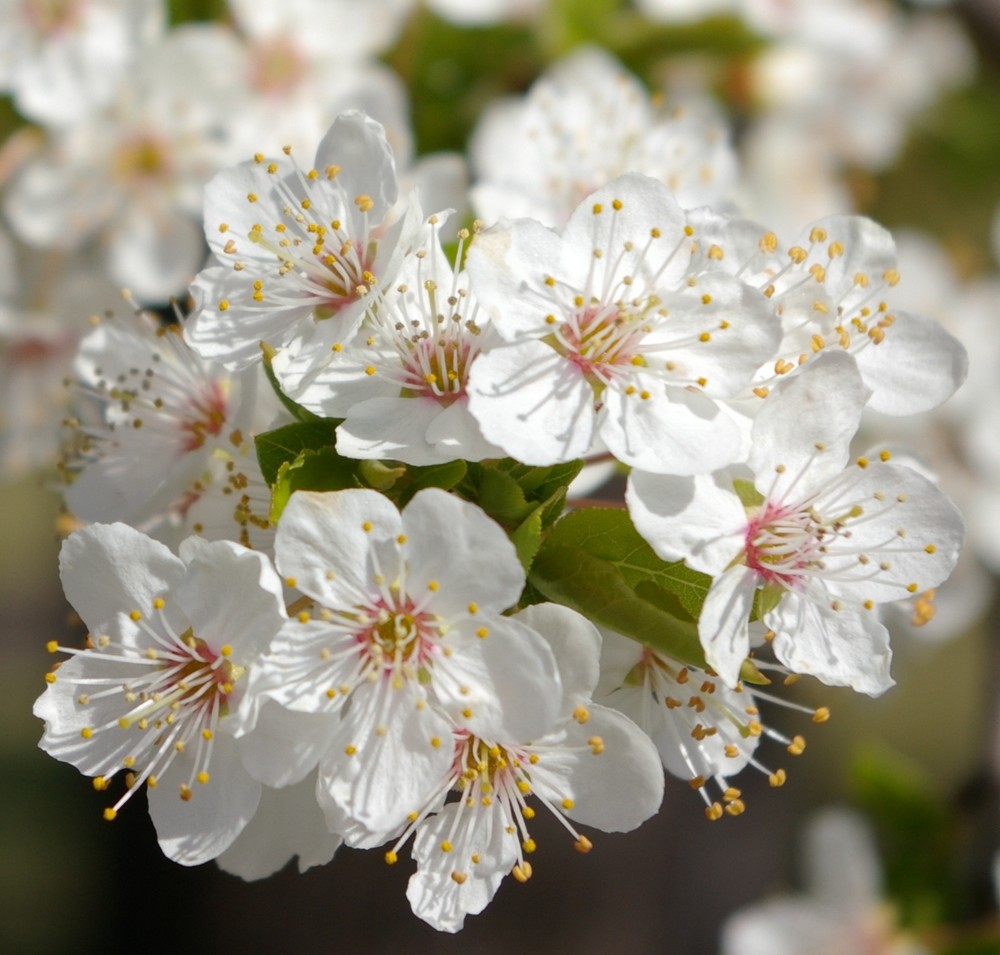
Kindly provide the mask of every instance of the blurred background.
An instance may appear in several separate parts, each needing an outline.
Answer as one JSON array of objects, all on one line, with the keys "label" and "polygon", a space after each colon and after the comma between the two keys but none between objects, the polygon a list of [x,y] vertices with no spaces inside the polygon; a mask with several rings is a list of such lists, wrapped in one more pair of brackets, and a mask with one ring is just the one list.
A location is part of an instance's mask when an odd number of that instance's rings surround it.
[{"label": "blurred background", "polygon": [[[1000,559],[1000,2],[869,0],[388,0],[98,2],[94,0],[2,0],[0,20],[0,468],[5,510],[0,529],[0,847],[0,951],[15,953],[148,950],[338,951],[480,951],[717,953],[726,921],[737,912],[780,918],[753,906],[790,895],[829,914],[808,875],[825,861],[805,854],[803,835],[819,807],[852,806],[868,821],[881,878],[871,909],[887,913],[876,952],[1000,953],[994,858],[1000,845],[997,581]],[[334,116],[356,106],[386,123],[401,170],[461,217],[490,219],[539,200],[524,180],[541,155],[499,145],[516,111],[536,110],[528,124],[590,128],[594,139],[570,138],[569,161],[589,164],[582,194],[637,163],[650,175],[678,175],[696,203],[743,211],[791,240],[813,219],[835,212],[861,212],[890,227],[898,241],[903,306],[933,316],[965,342],[971,357],[970,381],[948,407],[914,421],[871,420],[867,435],[913,446],[960,504],[970,526],[967,554],[954,579],[935,595],[935,619],[917,628],[907,607],[892,619],[896,687],[877,701],[803,680],[793,690],[807,707],[829,706],[833,719],[821,726],[789,708],[766,712],[769,724],[809,742],[780,791],[755,772],[740,777],[747,813],[710,824],[689,785],[669,778],[662,812],[635,833],[593,836],[594,851],[583,859],[555,823],[539,818],[533,879],[526,886],[507,879],[493,904],[455,937],[440,935],[412,916],[404,894],[410,864],[387,868],[380,854],[340,850],[330,864],[301,875],[292,867],[260,883],[245,883],[208,865],[188,871],[162,858],[140,796],[110,825],[100,818],[105,801],[78,772],[36,749],[42,726],[30,713],[51,662],[44,643],[81,638],[56,574],[60,538],[73,524],[61,508],[59,459],[73,353],[93,314],[125,309],[120,288],[154,309],[180,297],[207,254],[199,221],[201,187],[218,168],[294,141],[299,157],[309,157]],[[602,94],[559,76],[572,55],[595,45],[645,98],[649,128],[696,118],[649,145],[614,114],[572,115]],[[780,949],[731,927],[727,955],[861,952],[856,935]]]}]

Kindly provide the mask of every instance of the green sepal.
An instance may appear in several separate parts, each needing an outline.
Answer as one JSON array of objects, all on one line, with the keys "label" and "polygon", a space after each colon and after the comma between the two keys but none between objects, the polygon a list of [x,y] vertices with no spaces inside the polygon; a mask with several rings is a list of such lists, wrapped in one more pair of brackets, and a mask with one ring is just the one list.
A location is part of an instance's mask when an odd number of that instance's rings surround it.
[{"label": "green sepal", "polygon": [[765,498],[757,489],[751,481],[744,479],[735,479],[732,483],[735,492],[746,510],[763,506],[765,502]]}]

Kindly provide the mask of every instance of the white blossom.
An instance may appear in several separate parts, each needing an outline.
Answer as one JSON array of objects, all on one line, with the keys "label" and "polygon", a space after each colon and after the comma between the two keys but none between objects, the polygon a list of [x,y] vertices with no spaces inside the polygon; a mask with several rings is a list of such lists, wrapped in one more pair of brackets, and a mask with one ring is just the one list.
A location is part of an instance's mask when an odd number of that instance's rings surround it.
[{"label": "white blossom", "polygon": [[286,618],[280,581],[265,557],[229,542],[184,541],[179,555],[124,524],[98,525],[76,532],[65,543],[59,561],[65,592],[91,631],[86,650],[70,650],[50,643],[49,650],[69,652],[72,657],[48,675],[49,686],[35,704],[35,714],[46,721],[41,747],[94,779],[95,789],[106,790],[120,771],[126,770],[126,791],[104,813],[109,821],[143,784],[148,788],[150,812],[164,853],[179,863],[192,866],[216,857],[232,843],[256,811],[261,787],[243,768],[235,735],[244,719],[241,703],[249,674]]},{"label": "white blossom", "polygon": [[748,623],[756,594],[761,590],[761,618],[769,630],[775,655],[794,673],[811,673],[824,681],[875,695],[890,687],[888,634],[873,610],[878,603],[902,600],[938,585],[954,568],[964,528],[956,508],[930,481],[909,468],[889,463],[889,451],[849,461],[849,443],[859,423],[866,391],[850,357],[836,352],[817,358],[807,371],[777,386],[754,422],[748,468],[680,478],[633,472],[626,500],[637,528],[663,559],[683,559],[692,567],[714,577],[700,615],[699,633],[708,663],[733,688],[750,647]]}]

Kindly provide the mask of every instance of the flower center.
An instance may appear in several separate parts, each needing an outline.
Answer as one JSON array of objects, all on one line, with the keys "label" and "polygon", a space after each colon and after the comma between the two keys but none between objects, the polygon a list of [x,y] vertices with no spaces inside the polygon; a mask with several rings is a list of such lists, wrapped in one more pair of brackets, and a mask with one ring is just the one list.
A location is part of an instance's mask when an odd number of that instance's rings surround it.
[{"label": "flower center", "polygon": [[226,396],[219,382],[211,381],[201,395],[192,400],[188,407],[186,415],[181,418],[180,427],[184,436],[182,448],[185,453],[203,447],[208,436],[217,436],[225,425],[227,418]]},{"label": "flower center", "polygon": [[627,312],[617,305],[600,304],[582,307],[578,301],[578,308],[556,332],[554,344],[583,374],[598,391],[615,378],[619,371],[641,361],[638,346],[648,329],[639,315]]},{"label": "flower center", "polygon": [[803,572],[820,567],[826,549],[824,541],[832,531],[814,511],[780,507],[769,502],[755,515],[751,516],[746,530],[745,557],[747,566],[759,574],[766,584],[776,584],[785,588],[794,588],[800,585]]},{"label": "flower center", "polygon": [[374,664],[384,671],[392,671],[401,663],[411,663],[417,665],[424,663],[430,654],[429,640],[436,631],[431,615],[417,609],[409,597],[401,596],[392,605],[381,598],[374,607],[367,608],[364,615],[369,624],[357,634],[357,640]]},{"label": "flower center", "polygon": [[407,382],[403,390],[403,397],[425,396],[434,398],[443,404],[449,404],[465,394],[469,366],[474,355],[472,344],[461,338],[425,338],[414,343],[405,360],[404,375]]},{"label": "flower center", "polygon": [[120,179],[129,180],[146,181],[164,178],[169,166],[168,155],[163,143],[151,136],[140,136],[125,142],[118,148],[115,158],[115,168]]},{"label": "flower center", "polygon": [[285,36],[268,42],[259,44],[254,51],[250,74],[250,86],[260,93],[280,95],[286,95],[300,85],[306,75],[307,67],[294,45]]}]

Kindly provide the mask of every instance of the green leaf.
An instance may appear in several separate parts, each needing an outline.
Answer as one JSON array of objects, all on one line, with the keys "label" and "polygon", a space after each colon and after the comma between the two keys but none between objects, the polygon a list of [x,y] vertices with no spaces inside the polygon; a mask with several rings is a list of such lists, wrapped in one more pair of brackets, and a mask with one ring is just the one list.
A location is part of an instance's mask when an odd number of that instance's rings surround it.
[{"label": "green leaf", "polygon": [[489,468],[484,471],[480,480],[478,502],[485,512],[503,524],[520,523],[532,510],[532,505],[528,502],[520,485],[511,475],[495,468]]},{"label": "green leaf", "polygon": [[274,484],[281,466],[287,462],[294,461],[303,450],[333,449],[335,442],[335,430],[340,421],[336,419],[317,419],[310,422],[296,422],[259,435],[255,439],[257,455],[265,481],[270,485]]},{"label": "green leaf", "polygon": [[342,457],[331,446],[318,449],[304,449],[291,461],[285,461],[279,468],[272,490],[270,517],[271,523],[276,525],[290,497],[296,490],[333,491],[363,486],[357,476],[357,461]]},{"label": "green leaf", "polygon": [[510,539],[514,544],[519,558],[527,574],[530,570],[534,559],[537,554],[542,542],[542,517],[543,505],[538,505],[521,524],[510,533]]},{"label": "green leaf", "polygon": [[661,559],[635,529],[627,512],[621,509],[586,508],[571,513],[555,524],[545,544],[578,546],[613,565],[631,588],[635,589],[645,581],[675,595],[689,620],[697,620],[712,580],[708,575],[689,569],[682,561],[668,562]]},{"label": "green leaf", "polygon": [[542,545],[532,565],[529,577],[530,584],[549,599],[578,611],[591,620],[632,638],[679,661],[701,667],[705,664],[695,624],[672,615],[652,601],[648,589],[641,597],[625,579],[615,564],[599,557],[578,545],[551,545],[551,536]]}]

